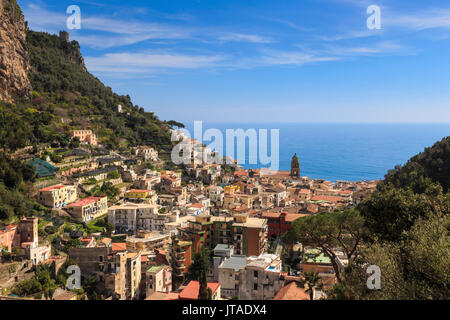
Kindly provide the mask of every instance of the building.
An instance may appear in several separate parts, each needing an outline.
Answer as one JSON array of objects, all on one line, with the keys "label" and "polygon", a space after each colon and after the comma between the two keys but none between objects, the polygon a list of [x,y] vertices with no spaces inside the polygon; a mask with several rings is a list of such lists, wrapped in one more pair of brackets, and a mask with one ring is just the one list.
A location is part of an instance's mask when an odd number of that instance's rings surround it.
[{"label": "building", "polygon": [[310,300],[310,296],[309,294],[305,292],[305,288],[301,286],[298,282],[294,281],[292,281],[282,287],[273,299],[274,300]]},{"label": "building", "polygon": [[156,205],[157,200],[157,196],[155,191],[153,190],[133,189],[132,189],[125,193],[124,198],[130,200],[137,200]]},{"label": "building", "polygon": [[142,251],[147,252],[151,251],[155,249],[162,249],[166,248],[170,239],[170,234],[165,234],[157,232],[144,231],[138,231],[136,236],[128,236],[126,239],[126,246],[128,251],[133,252],[138,252]]},{"label": "building", "polygon": [[133,300],[138,299],[140,295],[140,290],[139,292],[141,281],[141,256],[140,252],[127,252],[126,256],[127,260],[126,265],[126,285],[127,291],[126,289],[127,300]]},{"label": "building", "polygon": [[258,218],[250,217],[247,215],[235,215],[232,227],[232,232],[233,242],[235,250],[235,254],[239,255],[254,256],[258,256],[263,253],[264,253],[267,248],[267,220]]},{"label": "building", "polygon": [[308,272],[318,273],[333,274],[334,272],[332,264],[330,258],[318,249],[312,248],[314,249],[305,249],[304,251],[302,263],[303,273]]},{"label": "building", "polygon": [[228,244],[218,244],[214,249],[213,253],[212,264],[212,268],[210,269],[209,276],[209,281],[216,282],[218,281],[218,269],[221,264],[224,260],[228,259],[233,255],[234,249],[232,245]]},{"label": "building", "polygon": [[[179,295],[179,299],[182,300],[198,300],[199,293],[200,287],[200,283],[197,281],[190,281],[189,283],[182,291]],[[210,289],[212,293],[212,300],[221,300],[221,291],[220,287],[221,287],[220,283],[216,282],[208,282],[207,285],[208,289]]]},{"label": "building", "polygon": [[87,143],[93,146],[97,146],[98,144],[97,137],[95,133],[91,130],[74,130],[73,132],[72,130],[72,135],[75,139],[75,137],[79,139],[81,143]]},{"label": "building", "polygon": [[0,250],[2,249],[11,252],[13,247],[22,248],[25,256],[32,261],[33,265],[41,264],[50,258],[51,254],[51,245],[39,245],[38,232],[38,218],[26,217],[20,221],[18,225],[8,225],[2,230],[0,230]]},{"label": "building", "polygon": [[137,156],[141,156],[144,160],[145,161],[158,161],[158,152],[153,148],[146,146],[140,146],[135,148],[134,147],[135,155]]},{"label": "building", "polygon": [[247,257],[240,255],[232,255],[230,258],[226,259],[222,262],[218,268],[218,281],[221,285],[221,296],[228,298],[238,297],[239,291],[239,285],[240,273],[245,267],[247,263]]},{"label": "building", "polygon": [[49,245],[43,245],[39,246],[39,245],[32,242],[23,242],[21,245],[24,250],[25,248],[25,255],[32,261],[33,265],[37,265],[43,263],[48,260],[51,256],[51,246]]},{"label": "building", "polygon": [[77,191],[75,186],[67,185],[56,185],[50,187],[44,188],[39,190],[38,197],[39,202],[44,205],[51,208],[59,208],[63,207],[77,200]]},{"label": "building", "polygon": [[20,242],[18,243],[19,238],[17,234],[17,225],[8,225],[2,230],[0,230],[0,251],[3,250],[10,252],[12,251],[12,247],[21,245],[20,244]]},{"label": "building", "polygon": [[193,246],[193,252],[197,253],[203,246],[211,250],[218,244],[229,244],[233,243],[235,254],[248,256],[255,255],[259,255],[264,252],[267,247],[267,220],[258,218],[250,217],[247,215],[236,215],[232,217],[219,217],[208,215],[199,215],[185,227],[178,228],[180,238],[191,242]]},{"label": "building", "polygon": [[268,236],[273,239],[275,239],[286,233],[292,226],[292,222],[298,219],[309,215],[307,214],[300,214],[284,212],[266,212],[262,214],[262,218],[266,218],[268,221]]},{"label": "building", "polygon": [[279,256],[272,254],[261,254],[263,255],[249,257],[247,260],[247,264],[243,270],[241,270],[239,280],[239,294],[238,296],[239,300],[270,300],[274,298],[276,294],[283,286],[283,281],[281,277],[282,262]]},{"label": "building", "polygon": [[82,200],[69,204],[66,208],[66,210],[71,216],[80,221],[87,222],[96,219],[101,216],[107,214],[108,208],[107,197],[89,197]]},{"label": "building", "polygon": [[179,214],[177,211],[166,213],[160,213],[158,209],[162,208],[158,205],[142,203],[123,203],[125,204],[110,207],[108,210],[108,221],[115,226],[115,231],[119,233],[137,234],[137,231],[141,230],[164,232],[167,223],[177,222],[179,218]]},{"label": "building", "polygon": [[290,176],[293,178],[300,178],[300,165],[299,160],[296,154],[296,152],[292,159],[291,163],[291,167]]},{"label": "building", "polygon": [[193,258],[194,253],[193,251],[192,242],[186,241],[175,240],[172,246],[172,263],[174,275],[177,277],[183,277],[187,274],[188,270]]},{"label": "building", "polygon": [[107,297],[112,297],[113,300],[124,300],[132,294],[126,292],[130,287],[126,285],[127,274],[129,278],[130,272],[127,272],[127,254],[126,250],[114,250],[113,246],[98,246],[91,248],[70,248],[69,253],[69,258],[76,261],[81,270],[82,275],[94,275],[97,281],[97,292]]},{"label": "building", "polygon": [[218,186],[212,186],[210,187],[209,188],[209,197],[212,202],[217,205],[220,206],[222,205],[224,197],[224,190],[222,187]]},{"label": "building", "polygon": [[146,270],[144,282],[146,290],[146,297],[150,296],[156,292],[168,293],[172,291],[172,269],[168,266],[152,266]]}]

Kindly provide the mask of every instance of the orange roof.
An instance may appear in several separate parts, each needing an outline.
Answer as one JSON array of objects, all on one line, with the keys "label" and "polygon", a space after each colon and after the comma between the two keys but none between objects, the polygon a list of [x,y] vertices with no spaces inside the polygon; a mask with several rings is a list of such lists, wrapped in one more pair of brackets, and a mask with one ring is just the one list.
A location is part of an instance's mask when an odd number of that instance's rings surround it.
[{"label": "orange roof", "polygon": [[111,246],[113,251],[124,251],[128,250],[126,248],[126,243],[112,243]]},{"label": "orange roof", "polygon": [[[191,300],[197,300],[199,295],[200,283],[197,281],[190,281],[188,285],[182,291],[179,296],[180,299]],[[220,282],[208,282],[207,285],[209,289],[211,289],[213,295],[218,290],[220,286]]]},{"label": "orange roof", "polygon": [[247,171],[243,170],[242,171],[238,171],[234,172],[234,175],[239,176],[246,176],[248,174]]},{"label": "orange roof", "polygon": [[198,203],[190,205],[191,208],[203,208],[203,205],[201,203]]},{"label": "orange roof", "polygon": [[147,255],[141,255],[141,262],[147,262],[148,260],[148,259]]},{"label": "orange roof", "polygon": [[272,300],[310,300],[310,296],[306,293],[304,288],[300,288],[298,284],[294,281],[281,288],[280,290],[275,296]]},{"label": "orange roof", "polygon": [[322,201],[337,202],[342,200],[342,198],[341,197],[331,196],[315,196],[310,200],[315,201]]},{"label": "orange roof", "polygon": [[86,198],[76,202],[70,204],[66,207],[82,207],[96,202],[102,199],[102,197],[95,197],[91,196],[91,197]]},{"label": "orange roof", "polygon": [[306,214],[300,214],[292,213],[288,213],[285,218],[285,221],[288,222],[292,222],[299,218],[305,217],[310,215]]},{"label": "orange roof", "polygon": [[269,212],[265,212],[262,214],[262,218],[273,218],[275,219],[280,217],[281,213]]},{"label": "orange roof", "polygon": [[111,243],[112,239],[110,238],[104,237],[106,238],[102,238],[99,242],[105,244],[107,246]]},{"label": "orange roof", "polygon": [[155,292],[151,294],[144,300],[178,300],[179,298],[179,294],[174,292],[165,293],[161,292]]},{"label": "orange roof", "polygon": [[67,186],[63,185],[56,185],[54,186],[53,186],[45,188],[39,190],[39,192],[51,191],[61,189]]},{"label": "orange roof", "polygon": [[143,192],[141,193],[147,192],[151,193],[153,191],[149,190],[144,190],[136,189],[132,189],[128,192],[137,192],[135,193]]},{"label": "orange roof", "polygon": [[307,194],[311,193],[311,190],[307,189],[302,189],[298,192],[301,194]]}]

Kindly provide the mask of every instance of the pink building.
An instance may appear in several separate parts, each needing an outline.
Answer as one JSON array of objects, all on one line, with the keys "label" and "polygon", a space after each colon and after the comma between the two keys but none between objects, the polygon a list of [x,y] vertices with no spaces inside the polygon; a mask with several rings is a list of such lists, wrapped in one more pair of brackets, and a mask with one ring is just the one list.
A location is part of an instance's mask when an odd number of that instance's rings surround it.
[{"label": "pink building", "polygon": [[97,146],[98,142],[97,141],[97,137],[95,133],[91,130],[76,130],[72,132],[72,136],[74,137],[78,137],[81,143],[82,142],[89,143],[90,145]]},{"label": "pink building", "polygon": [[7,225],[4,230],[0,230],[0,249],[4,249],[8,251],[9,252],[11,252],[12,247],[21,245],[20,244],[20,238],[18,235],[17,229],[17,225]]}]

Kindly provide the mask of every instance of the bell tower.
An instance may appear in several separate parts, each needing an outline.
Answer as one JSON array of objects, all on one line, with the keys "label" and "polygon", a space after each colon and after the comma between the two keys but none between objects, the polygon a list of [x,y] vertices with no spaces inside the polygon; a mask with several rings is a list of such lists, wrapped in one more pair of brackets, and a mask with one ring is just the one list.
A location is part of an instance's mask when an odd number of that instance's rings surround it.
[{"label": "bell tower", "polygon": [[292,159],[291,163],[291,167],[290,176],[296,178],[300,178],[300,165],[298,157],[296,153],[295,154]]}]

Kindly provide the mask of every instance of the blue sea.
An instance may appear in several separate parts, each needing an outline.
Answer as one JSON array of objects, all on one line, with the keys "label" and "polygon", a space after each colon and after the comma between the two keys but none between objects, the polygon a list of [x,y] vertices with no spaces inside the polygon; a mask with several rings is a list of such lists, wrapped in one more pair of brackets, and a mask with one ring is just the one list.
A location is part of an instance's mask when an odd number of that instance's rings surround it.
[{"label": "blue sea", "polygon": [[[443,138],[450,135],[450,124],[313,124],[291,123],[207,123],[203,122],[203,133],[210,128],[219,129],[225,137],[226,129],[279,129],[279,152],[280,170],[289,170],[292,156],[296,153],[299,157],[301,166],[301,175],[316,179],[324,179],[332,181],[343,180],[353,181],[382,179],[388,170],[405,163],[412,157]],[[266,167],[260,164],[252,165],[248,164],[248,150],[245,164],[242,164],[245,169]],[[194,132],[194,123],[184,123],[193,138]],[[203,141],[207,146],[211,141]],[[268,148],[270,155],[270,144]]]}]

